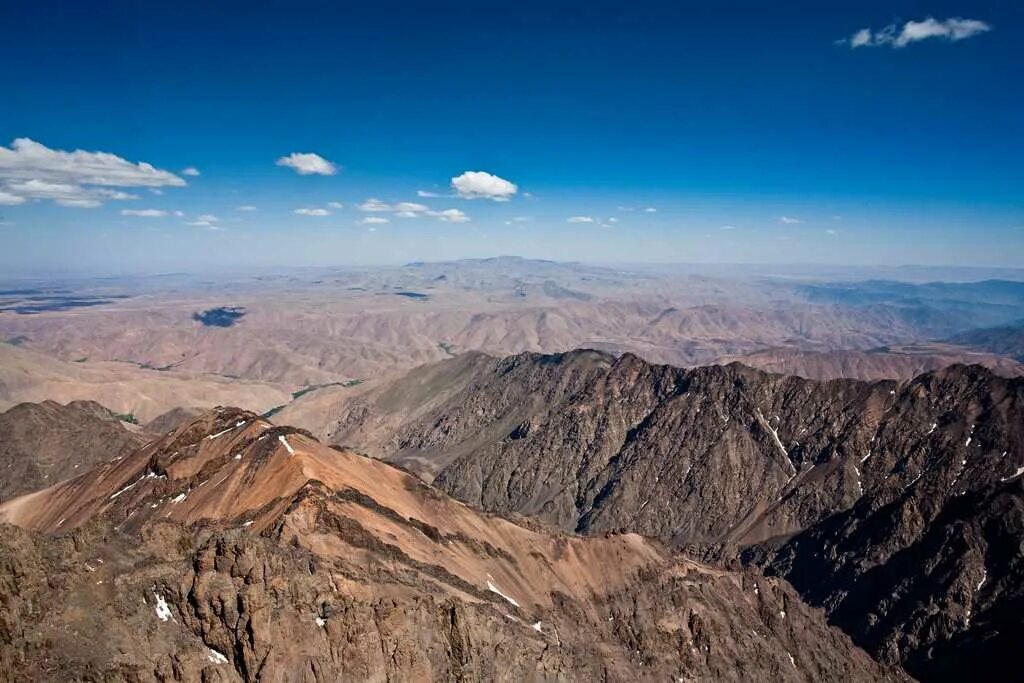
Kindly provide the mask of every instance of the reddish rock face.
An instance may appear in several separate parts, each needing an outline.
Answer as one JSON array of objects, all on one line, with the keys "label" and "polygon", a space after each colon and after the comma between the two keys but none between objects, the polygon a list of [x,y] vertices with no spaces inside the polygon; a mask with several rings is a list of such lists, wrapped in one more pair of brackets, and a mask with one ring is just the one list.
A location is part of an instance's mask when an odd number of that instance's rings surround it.
[{"label": "reddish rock face", "polygon": [[688,560],[662,544],[629,533],[583,538],[523,526],[471,509],[399,469],[348,451],[328,448],[300,430],[275,426],[249,412],[222,409],[204,414],[134,453],[66,482],[0,505],[0,540],[0,667],[14,680],[300,680],[381,679],[530,680],[563,678],[723,680],[897,680],[902,672],[881,667],[803,603],[786,584],[753,571],[726,571]]}]

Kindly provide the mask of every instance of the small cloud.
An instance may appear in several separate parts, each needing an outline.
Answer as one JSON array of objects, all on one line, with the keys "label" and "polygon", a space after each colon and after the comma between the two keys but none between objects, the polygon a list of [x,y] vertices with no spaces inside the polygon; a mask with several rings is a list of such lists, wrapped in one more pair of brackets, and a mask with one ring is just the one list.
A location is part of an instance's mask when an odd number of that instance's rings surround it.
[{"label": "small cloud", "polygon": [[418,218],[430,209],[425,205],[413,202],[400,202],[391,207],[396,216],[407,218]]},{"label": "small cloud", "polygon": [[60,206],[78,208],[97,208],[102,205],[102,202],[94,199],[59,199],[54,202]]},{"label": "small cloud", "polygon": [[829,235],[834,235],[838,234],[838,231],[834,229],[827,229],[826,228],[825,233]]},{"label": "small cloud", "polygon": [[256,211],[258,207],[251,205],[243,205],[236,207],[236,211],[249,212]]},{"label": "small cloud", "polygon": [[331,212],[322,208],[298,208],[293,211],[294,214],[307,216],[320,217],[331,215]]},{"label": "small cloud", "polygon": [[367,216],[362,219],[358,222],[364,224],[384,224],[389,222],[389,219],[381,217],[375,216]]},{"label": "small cloud", "polygon": [[124,209],[119,213],[124,216],[145,217],[153,218],[154,217],[163,217],[168,215],[168,211],[153,209],[143,209],[139,210],[129,209]]},{"label": "small cloud", "polygon": [[470,217],[463,212],[457,209],[447,209],[436,213],[436,216],[441,220],[446,222],[459,223],[470,222]]},{"label": "small cloud", "polygon": [[0,190],[0,205],[9,206],[19,205],[27,201],[24,197]]},{"label": "small cloud", "polygon": [[344,205],[340,202],[333,201],[335,202],[330,202],[328,203],[328,207],[335,209],[343,209]]},{"label": "small cloud", "polygon": [[635,211],[635,207],[623,206],[618,206],[617,209],[618,211],[627,212],[631,212]]},{"label": "small cloud", "polygon": [[162,190],[158,188],[149,188],[149,190],[152,194],[157,195],[159,196],[164,194],[163,190]]},{"label": "small cloud", "polygon": [[644,209],[644,212],[649,213],[653,213],[657,211],[658,210],[654,207],[648,207]]},{"label": "small cloud", "polygon": [[836,43],[849,45],[851,49],[867,47],[890,46],[894,48],[903,48],[913,43],[933,38],[952,42],[956,42],[993,30],[990,24],[980,20],[956,17],[943,20],[928,17],[920,21],[909,20],[900,27],[895,24],[890,24],[876,31],[866,28],[858,30],[848,38],[841,39]]},{"label": "small cloud", "polygon": [[300,153],[296,152],[287,156],[283,156],[276,161],[276,165],[291,168],[301,175],[323,175],[328,176],[335,175],[338,169],[336,165],[317,154],[313,153]]},{"label": "small cloud", "polygon": [[804,221],[798,218],[786,216],[780,216],[778,220],[779,223],[788,225],[797,224],[802,224]]},{"label": "small cloud", "polygon": [[196,168],[191,166],[182,170],[181,173],[182,175],[195,177],[196,176],[200,176],[200,171]]},{"label": "small cloud", "polygon": [[177,217],[183,217],[185,213],[179,210],[177,210],[172,213]]},{"label": "small cloud", "polygon": [[590,216],[572,216],[567,219],[567,223],[577,224],[590,223],[594,223],[595,219]]},{"label": "small cloud", "polygon": [[842,220],[842,216],[838,215],[833,215],[832,218],[832,220],[836,221],[840,221]]},{"label": "small cloud", "polygon": [[616,217],[610,217],[606,219],[608,223],[613,223],[611,224],[619,223],[620,219]]},{"label": "small cloud", "polygon": [[436,198],[444,196],[439,193],[431,191],[421,190],[417,190],[417,196],[424,198]]},{"label": "small cloud", "polygon": [[737,229],[736,226],[730,225],[724,225],[719,227],[719,229],[724,231],[733,230]]},{"label": "small cloud", "polygon": [[370,212],[389,212],[393,210],[392,206],[376,198],[370,198],[358,205],[359,211]]},{"label": "small cloud", "polygon": [[209,214],[203,214],[198,216],[197,220],[204,222],[216,222],[220,220],[217,216]]},{"label": "small cloud", "polygon": [[479,171],[468,171],[451,179],[451,185],[459,196],[466,199],[486,198],[496,201],[507,201],[517,193],[518,189],[517,185],[507,180],[487,172]]}]

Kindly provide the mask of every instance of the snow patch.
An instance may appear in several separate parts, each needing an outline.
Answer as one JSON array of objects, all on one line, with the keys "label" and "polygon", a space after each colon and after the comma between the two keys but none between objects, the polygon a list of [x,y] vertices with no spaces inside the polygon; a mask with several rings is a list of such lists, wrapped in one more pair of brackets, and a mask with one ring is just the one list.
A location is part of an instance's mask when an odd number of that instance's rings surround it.
[{"label": "snow patch", "polygon": [[295,452],[291,445],[288,442],[284,435],[279,435],[278,438],[279,442],[284,445],[289,455],[294,455]]},{"label": "snow patch", "polygon": [[182,502],[187,498],[187,492],[182,492],[170,500],[174,504]]},{"label": "snow patch", "polygon": [[1024,466],[1016,468],[1018,469],[1015,472],[1009,476],[1001,479],[1002,482],[1006,482],[1017,478],[1024,474]]},{"label": "snow patch", "polygon": [[326,621],[326,620],[319,616],[318,615],[315,619],[317,626],[322,628],[325,627]]},{"label": "snow patch", "polygon": [[228,428],[226,429],[211,435],[204,437],[208,440],[215,439],[222,435],[232,431],[233,428]]},{"label": "snow patch", "polygon": [[156,599],[156,603],[155,610],[156,614],[161,621],[166,621],[173,618],[172,613],[163,597],[154,591],[154,595]]},{"label": "snow patch", "polygon": [[531,628],[539,633],[542,633],[542,623],[543,622],[539,621],[531,625]]},{"label": "snow patch", "polygon": [[504,599],[515,607],[519,607],[519,603],[501,591],[492,581],[492,577],[488,574],[487,586],[490,591],[495,593]]},{"label": "snow patch", "polygon": [[215,664],[225,664],[229,661],[225,655],[218,651],[212,648],[210,648],[207,656],[209,661]]}]

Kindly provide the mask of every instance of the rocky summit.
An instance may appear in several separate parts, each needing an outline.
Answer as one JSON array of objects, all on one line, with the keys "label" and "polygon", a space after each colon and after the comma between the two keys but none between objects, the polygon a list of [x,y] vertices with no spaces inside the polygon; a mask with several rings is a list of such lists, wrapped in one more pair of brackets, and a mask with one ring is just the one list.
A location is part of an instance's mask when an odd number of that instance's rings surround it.
[{"label": "rocky summit", "polygon": [[65,482],[0,504],[0,666],[8,680],[182,681],[489,680],[903,680],[902,670],[876,663],[782,581],[750,568],[723,569],[688,559],[670,546],[629,532],[582,537],[474,510],[402,470],[351,451],[323,445],[303,430],[275,425],[251,412],[223,408],[204,413],[127,455],[115,457]]}]

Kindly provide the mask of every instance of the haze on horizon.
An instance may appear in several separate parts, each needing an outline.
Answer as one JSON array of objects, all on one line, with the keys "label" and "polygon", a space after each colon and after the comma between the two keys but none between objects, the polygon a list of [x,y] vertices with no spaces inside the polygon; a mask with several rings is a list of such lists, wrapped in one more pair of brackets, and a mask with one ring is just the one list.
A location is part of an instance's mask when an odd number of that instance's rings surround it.
[{"label": "haze on horizon", "polygon": [[787,3],[786,7],[611,2],[486,8],[462,2],[341,7],[336,4],[144,3],[127,1],[83,5],[12,2],[0,9],[0,21],[13,28],[0,46],[6,79],[0,103],[0,267],[9,274],[45,272],[150,272],[249,267],[384,264],[516,254],[525,257],[587,262],[973,266],[1015,268],[1024,265],[1023,134],[1024,8],[1007,2],[929,2]]}]

